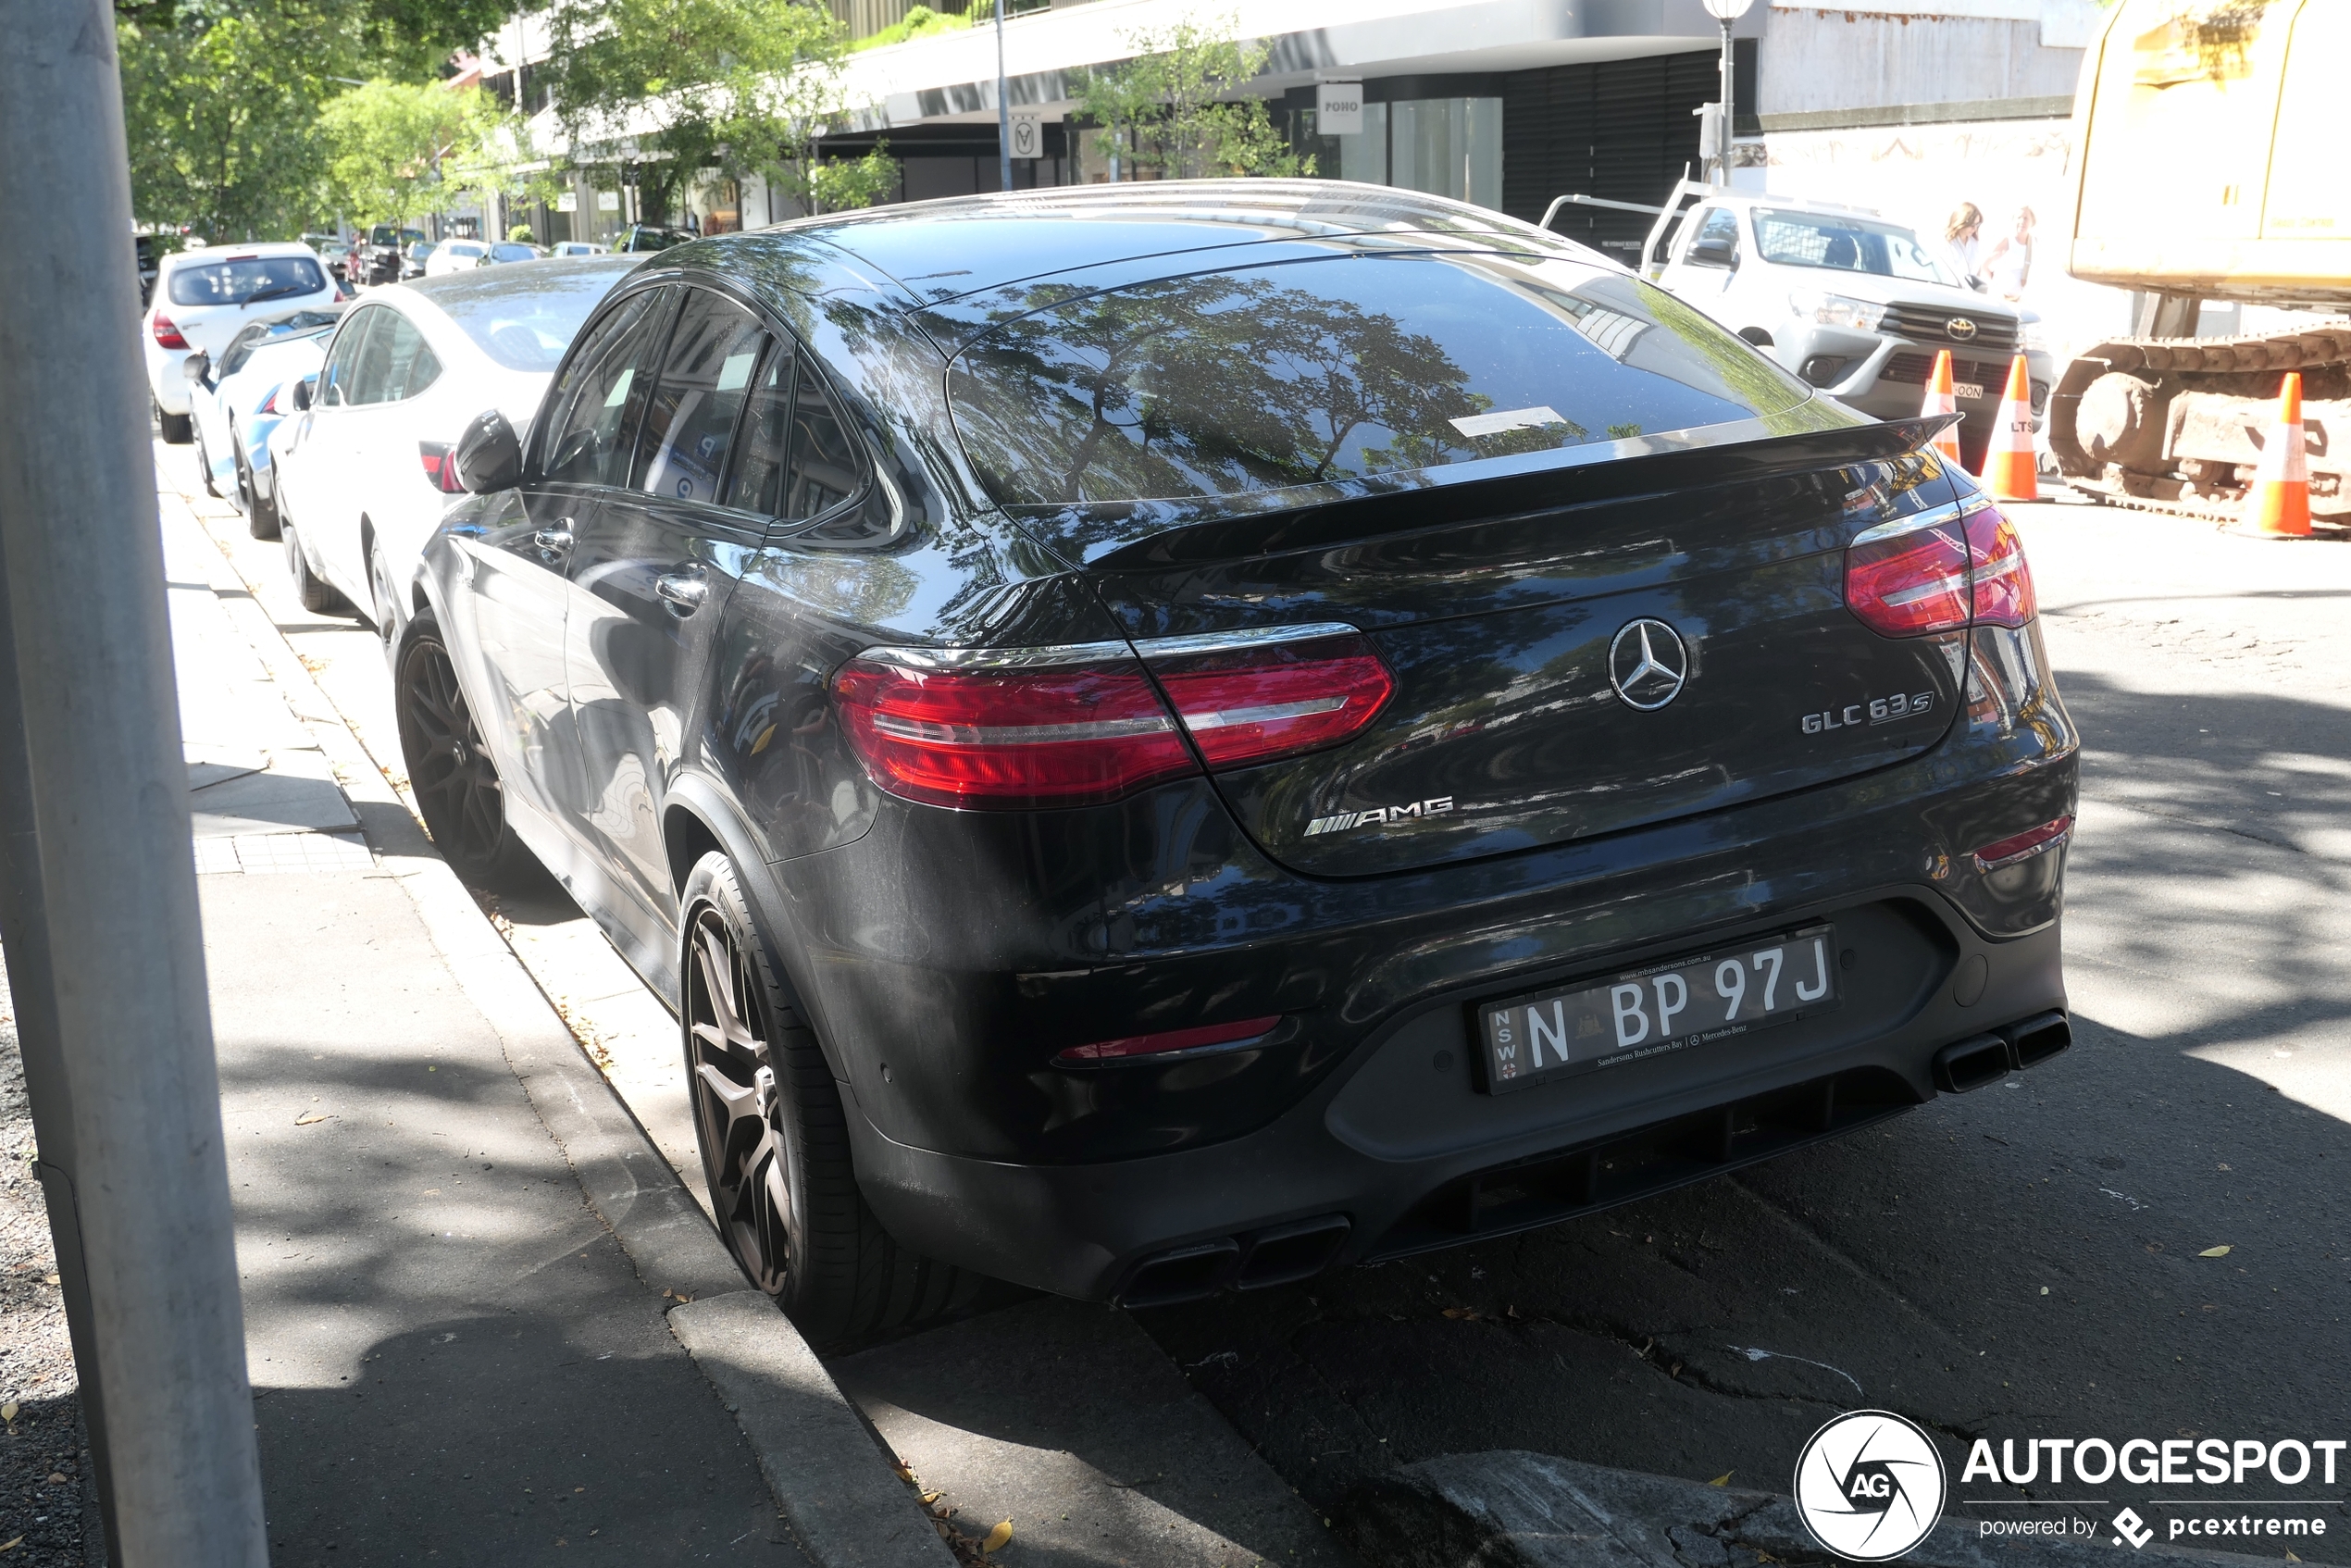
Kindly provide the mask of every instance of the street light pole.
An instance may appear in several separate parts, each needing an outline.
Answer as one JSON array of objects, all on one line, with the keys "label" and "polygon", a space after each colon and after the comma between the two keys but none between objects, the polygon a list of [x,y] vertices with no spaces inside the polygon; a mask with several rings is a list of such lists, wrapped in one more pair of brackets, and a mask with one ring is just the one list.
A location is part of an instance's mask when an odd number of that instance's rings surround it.
[{"label": "street light pole", "polygon": [[0,211],[44,214],[41,260],[0,293],[0,912],[44,1182],[94,1450],[105,1469],[111,1560],[121,1568],[262,1568],[267,1551],[165,596],[144,380],[137,351],[131,216],[113,13],[105,0],[15,0],[0,53]]},{"label": "street light pole", "polygon": [[1734,53],[1732,23],[1748,9],[1753,0],[1701,0],[1706,11],[1720,22],[1721,33],[1720,76],[1718,103],[1719,116],[1713,183],[1727,189],[1730,181],[1731,156],[1734,118]]},{"label": "street light pole", "polygon": [[994,0],[998,73],[997,77],[1000,131],[1000,189],[1009,192],[1012,187],[1009,118],[1004,48],[1004,13],[1009,0]]}]

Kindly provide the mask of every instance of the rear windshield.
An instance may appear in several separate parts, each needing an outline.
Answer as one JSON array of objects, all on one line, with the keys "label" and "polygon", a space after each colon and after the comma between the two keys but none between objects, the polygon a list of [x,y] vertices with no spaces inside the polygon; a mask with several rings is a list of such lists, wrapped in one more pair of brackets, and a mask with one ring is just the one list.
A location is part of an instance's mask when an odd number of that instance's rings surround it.
[{"label": "rear windshield", "polygon": [[1759,250],[1765,260],[1776,264],[1860,272],[1877,276],[1959,286],[1959,279],[1928,252],[1909,229],[1849,216],[1758,208],[1752,213]]},{"label": "rear windshield", "polygon": [[591,311],[631,268],[628,264],[602,268],[554,263],[516,272],[501,268],[459,273],[426,281],[421,290],[473,341],[500,364],[516,370],[553,372]]},{"label": "rear windshield", "polygon": [[1561,258],[1456,254],[1325,259],[1206,273],[1097,292],[1049,281],[1026,290],[1025,313],[973,341],[949,373],[955,420],[966,451],[999,504],[1040,504],[1226,495],[1438,467],[1710,426],[1778,412],[1806,401],[1809,390],[1732,335],[1669,296],[1620,274]]},{"label": "rear windshield", "polygon": [[532,246],[519,243],[503,243],[493,247],[491,253],[492,260],[504,263],[533,259],[538,254]]},{"label": "rear windshield", "polygon": [[168,293],[172,304],[188,306],[251,304],[268,299],[292,297],[326,291],[328,284],[317,261],[310,256],[277,256],[181,264],[171,275]]}]

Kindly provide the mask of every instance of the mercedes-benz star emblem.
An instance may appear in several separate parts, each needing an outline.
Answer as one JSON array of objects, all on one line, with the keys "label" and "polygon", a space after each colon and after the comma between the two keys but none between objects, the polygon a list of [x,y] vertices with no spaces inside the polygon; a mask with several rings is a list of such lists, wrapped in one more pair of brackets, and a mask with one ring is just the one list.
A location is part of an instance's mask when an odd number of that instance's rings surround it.
[{"label": "mercedes-benz star emblem", "polygon": [[1610,678],[1616,694],[1627,704],[1640,711],[1654,711],[1670,703],[1683,689],[1688,673],[1688,654],[1681,636],[1670,625],[1653,618],[1639,618],[1626,624],[1615,635],[1610,649]]},{"label": "mercedes-benz star emblem", "polygon": [[1972,319],[1965,317],[1951,317],[1947,322],[1947,332],[1953,340],[1962,342],[1972,341],[1978,333],[1978,325]]}]

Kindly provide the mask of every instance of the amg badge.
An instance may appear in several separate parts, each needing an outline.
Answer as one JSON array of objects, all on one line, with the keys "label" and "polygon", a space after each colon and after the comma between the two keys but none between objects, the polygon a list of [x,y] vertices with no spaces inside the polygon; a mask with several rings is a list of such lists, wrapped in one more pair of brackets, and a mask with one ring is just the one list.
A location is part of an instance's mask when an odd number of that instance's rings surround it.
[{"label": "amg badge", "polygon": [[1445,795],[1402,805],[1340,814],[1312,820],[1305,830],[1308,836],[1351,830],[1367,825],[1390,823],[1449,814],[1455,809],[1453,797]]}]

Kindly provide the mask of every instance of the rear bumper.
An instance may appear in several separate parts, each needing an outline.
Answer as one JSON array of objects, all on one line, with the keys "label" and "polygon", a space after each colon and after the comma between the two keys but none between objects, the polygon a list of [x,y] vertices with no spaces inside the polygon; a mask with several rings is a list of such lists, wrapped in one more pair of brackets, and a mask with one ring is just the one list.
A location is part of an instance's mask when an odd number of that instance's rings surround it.
[{"label": "rear bumper", "polygon": [[[887,1139],[864,1116],[852,1114],[862,1186],[891,1233],[927,1253],[1062,1295],[1149,1304],[1229,1283],[1277,1284],[1335,1263],[1374,1261],[1510,1233],[1660,1191],[1860,1127],[1934,1098],[1944,1051],[2065,1007],[2058,926],[2002,943],[1984,940],[1930,888],[1889,890],[1870,906],[1881,919],[1914,921],[1934,954],[1913,1010],[1888,1027],[1866,1007],[1499,1099],[1477,1092],[1470,1079],[1467,993],[1438,997],[1382,1027],[1350,1065],[1270,1125],[1239,1139],[1163,1156],[1078,1166],[1031,1165],[941,1154]],[[1868,920],[1852,906],[1809,911],[1840,920],[1840,938]],[[1759,936],[1798,916],[1793,912],[1750,927]]]}]

